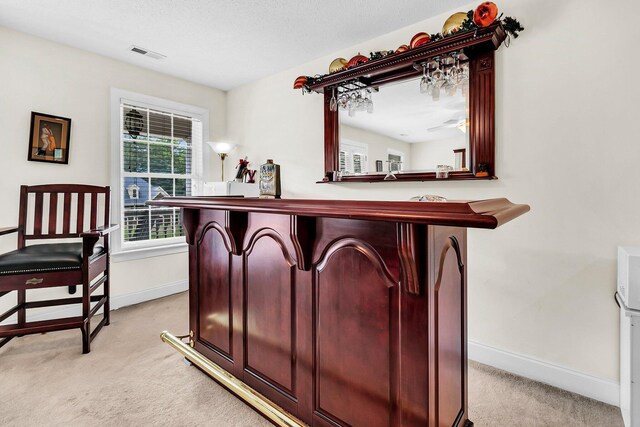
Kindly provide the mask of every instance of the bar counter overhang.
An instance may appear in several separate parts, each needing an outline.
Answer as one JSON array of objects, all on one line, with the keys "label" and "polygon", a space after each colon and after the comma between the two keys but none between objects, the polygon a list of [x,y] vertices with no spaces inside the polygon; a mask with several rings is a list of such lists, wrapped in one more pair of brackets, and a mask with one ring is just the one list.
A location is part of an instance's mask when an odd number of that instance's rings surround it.
[{"label": "bar counter overhang", "polygon": [[[148,202],[151,206],[180,207],[189,249],[189,316],[192,352],[224,370],[250,392],[248,397],[225,379],[226,373],[212,376],[276,424],[293,425],[299,421],[314,426],[470,426],[467,409],[466,227],[493,229],[529,211],[529,206],[498,199],[433,203],[412,201],[402,202],[329,200],[174,197]],[[266,412],[264,404],[271,408],[293,422],[282,421]]]}]

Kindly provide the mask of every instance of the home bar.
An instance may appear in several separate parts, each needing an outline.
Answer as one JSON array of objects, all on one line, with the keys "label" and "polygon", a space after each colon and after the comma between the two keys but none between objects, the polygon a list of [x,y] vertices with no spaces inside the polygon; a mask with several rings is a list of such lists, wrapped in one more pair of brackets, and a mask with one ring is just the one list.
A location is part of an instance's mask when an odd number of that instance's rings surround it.
[{"label": "home bar", "polygon": [[[469,426],[467,367],[467,228],[495,228],[527,212],[530,207],[501,199],[449,202],[445,197],[426,195],[406,201],[372,201],[281,199],[274,173],[263,174],[261,166],[260,192],[275,198],[227,197],[169,197],[148,202],[153,208],[182,208],[182,221],[189,246],[189,346],[167,331],[160,336],[188,359],[275,424],[285,426]],[[509,28],[500,21],[474,31],[456,32],[427,43],[428,34],[416,34],[407,49],[379,52],[371,61],[361,55],[346,63],[342,57],[330,63],[329,74],[297,77],[293,88],[324,96],[324,174],[319,186],[361,185],[368,182],[428,181],[495,180],[494,52],[506,38]],[[443,34],[458,27],[467,15],[456,14],[445,23]],[[447,77],[447,99],[439,102],[439,79]],[[390,137],[400,134],[405,142]],[[433,117],[455,117],[447,121]]]},{"label": "home bar", "polygon": [[527,212],[530,208],[501,199],[457,202],[306,200],[231,198],[175,197],[149,202],[152,206],[180,207],[189,249],[189,304],[190,348],[166,332],[161,336],[211,376],[278,425],[355,426],[469,426],[467,407],[466,227],[493,229]]}]

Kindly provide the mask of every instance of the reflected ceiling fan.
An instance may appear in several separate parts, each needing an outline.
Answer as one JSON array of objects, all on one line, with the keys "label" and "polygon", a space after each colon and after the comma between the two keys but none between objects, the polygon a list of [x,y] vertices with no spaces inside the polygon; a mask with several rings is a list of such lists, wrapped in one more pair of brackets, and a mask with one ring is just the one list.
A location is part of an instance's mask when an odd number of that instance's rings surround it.
[{"label": "reflected ceiling fan", "polygon": [[433,127],[427,129],[428,132],[436,132],[445,129],[456,128],[460,129],[463,133],[466,133],[467,128],[469,125],[469,121],[466,119],[450,119],[441,125]]}]

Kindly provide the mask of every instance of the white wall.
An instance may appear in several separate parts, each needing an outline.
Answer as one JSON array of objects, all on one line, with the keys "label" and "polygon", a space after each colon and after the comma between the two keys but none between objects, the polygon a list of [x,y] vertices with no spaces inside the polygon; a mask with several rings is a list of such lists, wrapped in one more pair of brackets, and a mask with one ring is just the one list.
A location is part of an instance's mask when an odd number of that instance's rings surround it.
[{"label": "white wall", "polygon": [[[460,132],[460,135],[453,137],[440,140],[431,141],[427,141],[419,143],[415,143],[411,145],[411,155],[414,160],[413,165],[414,169],[419,170],[432,169],[436,169],[438,165],[447,165],[455,167],[455,154],[452,150],[459,149],[468,149],[468,138]],[[465,159],[469,158],[468,150]]]},{"label": "white wall", "polygon": [[[210,111],[210,140],[226,134],[226,94],[218,90],[189,82],[0,27],[0,121],[1,125],[0,178],[0,226],[17,225],[19,184],[64,183],[110,184],[110,88],[113,87],[206,108]],[[112,296],[117,297],[187,280],[187,257],[185,253],[149,259],[112,263]],[[56,165],[27,161],[27,153],[31,110],[72,118],[69,165]],[[15,235],[0,237],[0,251],[15,249]],[[10,302],[6,296],[0,303],[0,311]],[[65,290],[48,290],[48,294],[61,295]],[[219,159],[211,157],[204,160],[219,165]],[[118,189],[113,189],[114,198]]]},{"label": "white wall", "polygon": [[331,60],[339,56],[348,58],[357,53],[393,48],[407,42],[418,31],[438,32],[448,13],[233,90],[228,93],[228,137],[241,145],[252,161],[260,162],[269,157],[282,165],[283,189],[285,197],[343,198],[405,200],[417,194],[434,193],[457,199],[507,197],[514,202],[531,204],[531,212],[496,230],[469,230],[469,337],[476,341],[598,377],[618,381],[618,329],[617,308],[614,302],[616,245],[640,245],[640,200],[638,196],[640,147],[636,129],[640,83],[633,73],[640,65],[636,52],[640,28],[622,14],[638,9],[632,0],[618,0],[603,11],[595,1],[511,0],[500,5],[508,15],[517,17],[527,29],[509,48],[502,47],[497,54],[496,126],[497,132],[497,181],[352,184],[314,184],[323,176],[323,141],[322,96],[304,95],[291,89],[295,77],[325,72]]}]

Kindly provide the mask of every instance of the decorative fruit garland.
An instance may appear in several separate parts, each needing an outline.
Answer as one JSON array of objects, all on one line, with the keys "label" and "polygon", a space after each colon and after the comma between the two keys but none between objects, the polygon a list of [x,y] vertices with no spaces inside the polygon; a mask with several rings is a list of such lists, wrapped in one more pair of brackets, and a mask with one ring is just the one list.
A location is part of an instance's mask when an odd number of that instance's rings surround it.
[{"label": "decorative fruit garland", "polygon": [[343,58],[336,58],[330,65],[328,74],[312,76],[300,76],[294,81],[293,89],[302,89],[303,93],[310,92],[309,86],[331,74],[363,64],[367,62],[381,59],[391,55],[398,54],[447,37],[451,35],[474,30],[492,25],[496,22],[500,22],[509,37],[517,38],[519,32],[524,31],[524,28],[517,19],[508,16],[503,18],[501,13],[498,17],[498,9],[494,2],[487,1],[480,4],[475,10],[471,10],[466,13],[458,12],[450,16],[445,22],[442,32],[433,34],[422,32],[415,34],[408,45],[402,45],[395,50],[386,50],[371,52],[368,58],[359,53],[348,61]]}]

